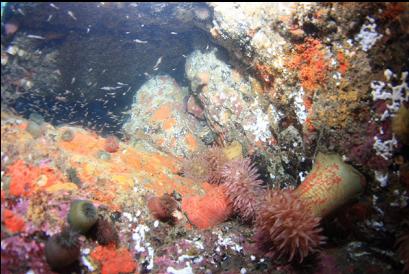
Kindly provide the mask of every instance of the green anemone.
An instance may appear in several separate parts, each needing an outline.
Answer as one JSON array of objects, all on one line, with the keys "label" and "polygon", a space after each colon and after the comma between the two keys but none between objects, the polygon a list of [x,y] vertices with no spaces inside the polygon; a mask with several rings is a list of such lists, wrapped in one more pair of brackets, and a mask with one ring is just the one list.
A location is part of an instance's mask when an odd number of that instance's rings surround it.
[{"label": "green anemone", "polygon": [[96,222],[98,217],[97,210],[93,204],[89,201],[83,200],[74,200],[71,204],[70,210],[68,216],[68,221],[72,230],[81,233],[86,233]]}]

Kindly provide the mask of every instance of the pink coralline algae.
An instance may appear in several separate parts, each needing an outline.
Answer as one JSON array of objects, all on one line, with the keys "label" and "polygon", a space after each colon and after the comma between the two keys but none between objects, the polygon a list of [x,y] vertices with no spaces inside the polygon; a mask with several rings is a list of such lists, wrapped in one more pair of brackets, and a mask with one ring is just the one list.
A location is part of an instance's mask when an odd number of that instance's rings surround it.
[{"label": "pink coralline algae", "polygon": [[53,273],[48,265],[45,260],[44,253],[44,244],[31,239],[27,237],[16,236],[5,238],[2,232],[1,259],[1,273],[26,273],[30,269],[35,273]]}]

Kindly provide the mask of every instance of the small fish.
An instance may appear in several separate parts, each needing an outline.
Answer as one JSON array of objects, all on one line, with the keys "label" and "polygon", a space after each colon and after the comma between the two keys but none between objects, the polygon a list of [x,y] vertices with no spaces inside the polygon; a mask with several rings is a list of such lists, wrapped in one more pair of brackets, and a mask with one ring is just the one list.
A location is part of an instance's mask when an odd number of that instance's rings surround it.
[{"label": "small fish", "polygon": [[183,54],[182,53],[182,57],[187,58],[187,56]]},{"label": "small fish", "polygon": [[53,15],[49,15],[48,20],[47,18],[47,22],[50,22],[53,17]]},{"label": "small fish", "polygon": [[179,34],[176,32],[171,32],[171,34],[175,35]]},{"label": "small fish", "polygon": [[153,70],[157,70],[158,68],[158,67],[162,61],[162,57],[164,57],[162,56],[160,57],[159,57],[156,63],[153,68]]},{"label": "small fish", "polygon": [[21,8],[18,8],[17,10],[21,15],[25,16],[25,14]]},{"label": "small fish", "polygon": [[77,19],[72,11],[68,10],[70,11],[67,11],[68,15],[75,20],[77,20]]},{"label": "small fish", "polygon": [[51,3],[49,5],[53,8],[57,10],[59,10],[59,6],[58,8],[55,4]]},{"label": "small fish", "polygon": [[104,87],[100,88],[101,90],[112,91],[110,90],[115,90],[120,88],[122,88],[117,86],[115,87]]},{"label": "small fish", "polygon": [[87,27],[87,29],[86,33],[88,34],[90,31],[90,27]]},{"label": "small fish", "polygon": [[27,38],[36,39],[43,39],[41,40],[45,39],[46,39],[46,38],[42,36],[34,35],[29,34],[28,36],[27,34]]},{"label": "small fish", "polygon": [[76,78],[74,76],[71,81],[71,85],[75,83]]},{"label": "small fish", "polygon": [[148,41],[138,40],[140,39],[136,39],[132,40],[136,43],[144,44],[149,42]]},{"label": "small fish", "polygon": [[126,34],[130,34],[130,32],[128,31],[126,32],[124,33]]},{"label": "small fish", "polygon": [[129,85],[121,82],[117,82],[118,85]]}]

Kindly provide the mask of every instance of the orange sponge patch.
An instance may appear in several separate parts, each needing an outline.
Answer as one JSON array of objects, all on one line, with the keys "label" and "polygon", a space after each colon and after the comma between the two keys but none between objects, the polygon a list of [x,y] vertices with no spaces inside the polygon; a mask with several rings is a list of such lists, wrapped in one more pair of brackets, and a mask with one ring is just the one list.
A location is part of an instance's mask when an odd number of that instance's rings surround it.
[{"label": "orange sponge patch", "polygon": [[25,222],[23,218],[16,214],[12,211],[7,209],[4,209],[4,223],[6,227],[10,232],[15,233],[22,232],[25,228]]},{"label": "orange sponge patch", "polygon": [[9,166],[5,174],[11,178],[10,182],[9,191],[11,195],[16,196],[21,196],[28,197],[34,190],[42,188],[46,188],[56,183],[63,181],[62,176],[59,172],[47,167],[37,167],[26,165],[23,160],[18,160]]},{"label": "orange sponge patch", "polygon": [[101,264],[101,273],[104,274],[135,273],[138,273],[138,264],[134,260],[132,254],[126,248],[115,249],[114,245],[110,245],[106,247],[100,246],[96,247],[91,254],[92,258],[97,261]]}]

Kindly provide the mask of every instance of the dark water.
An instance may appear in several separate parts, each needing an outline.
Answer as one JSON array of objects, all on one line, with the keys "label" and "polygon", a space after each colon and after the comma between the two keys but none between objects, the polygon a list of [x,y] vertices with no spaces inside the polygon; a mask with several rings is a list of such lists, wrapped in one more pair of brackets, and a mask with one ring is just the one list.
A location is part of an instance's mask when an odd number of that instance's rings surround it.
[{"label": "dark water", "polygon": [[[31,113],[37,113],[43,116],[45,120],[55,125],[68,124],[80,125],[103,134],[114,134],[121,136],[120,130],[128,115],[135,93],[142,84],[153,76],[166,74],[171,76],[181,85],[187,86],[184,72],[185,58],[195,49],[208,46],[211,42],[206,33],[195,25],[189,16],[190,10],[203,4],[189,4],[184,5],[142,3],[138,4],[96,3],[79,4],[69,3],[40,3],[36,4],[18,3],[9,3],[5,9],[2,19],[1,47],[9,52],[22,49],[23,53],[8,54],[8,63],[2,67],[2,103],[27,119]],[[161,63],[154,68],[160,57]],[[185,19],[190,21],[182,24]]]}]

